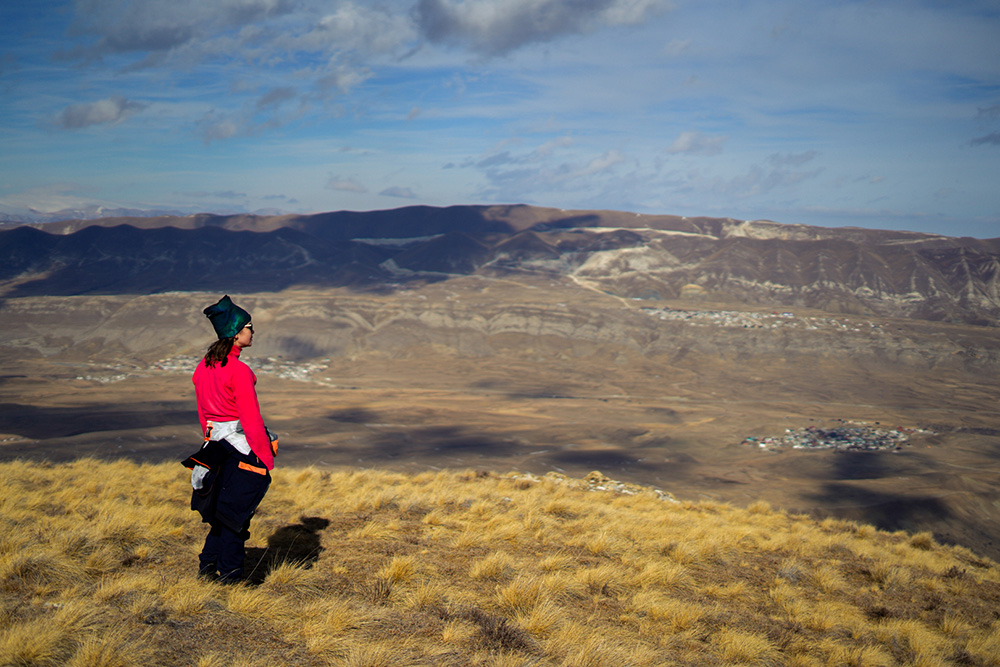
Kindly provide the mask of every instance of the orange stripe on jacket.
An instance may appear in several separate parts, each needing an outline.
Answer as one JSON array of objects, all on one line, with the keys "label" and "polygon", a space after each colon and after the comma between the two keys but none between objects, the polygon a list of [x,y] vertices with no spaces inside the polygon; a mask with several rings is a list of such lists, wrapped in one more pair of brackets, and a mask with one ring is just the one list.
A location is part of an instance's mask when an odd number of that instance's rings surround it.
[{"label": "orange stripe on jacket", "polygon": [[267,469],[263,467],[257,467],[242,461],[238,465],[239,468],[245,470],[256,473],[256,474],[265,475],[267,474]]}]

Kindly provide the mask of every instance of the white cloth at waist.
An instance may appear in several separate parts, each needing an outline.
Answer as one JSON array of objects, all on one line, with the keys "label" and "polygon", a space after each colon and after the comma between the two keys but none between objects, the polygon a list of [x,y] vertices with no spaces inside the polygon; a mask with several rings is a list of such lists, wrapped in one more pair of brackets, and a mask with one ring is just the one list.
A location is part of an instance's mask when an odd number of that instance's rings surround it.
[{"label": "white cloth at waist", "polygon": [[247,440],[240,421],[236,420],[218,422],[214,421],[210,421],[210,430],[208,434],[209,440],[218,441],[225,440],[238,451],[242,454],[247,455],[251,454],[251,449]]}]

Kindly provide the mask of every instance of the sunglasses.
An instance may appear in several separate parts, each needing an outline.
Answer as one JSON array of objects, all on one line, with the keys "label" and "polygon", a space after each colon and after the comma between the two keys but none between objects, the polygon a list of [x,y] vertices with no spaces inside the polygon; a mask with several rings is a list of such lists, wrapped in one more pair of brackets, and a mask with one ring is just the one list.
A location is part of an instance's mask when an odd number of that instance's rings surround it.
[{"label": "sunglasses", "polygon": [[245,329],[249,329],[252,335],[254,332],[254,328],[252,324],[248,324],[243,328]]}]

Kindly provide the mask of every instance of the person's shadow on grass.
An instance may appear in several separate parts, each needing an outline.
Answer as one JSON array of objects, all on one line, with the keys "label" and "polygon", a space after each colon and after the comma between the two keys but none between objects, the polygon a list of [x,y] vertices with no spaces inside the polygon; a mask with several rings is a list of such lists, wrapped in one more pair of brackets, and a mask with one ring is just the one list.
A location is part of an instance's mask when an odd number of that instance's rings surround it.
[{"label": "person's shadow on grass", "polygon": [[262,583],[271,571],[281,565],[286,563],[308,568],[317,561],[322,550],[319,532],[329,526],[330,520],[318,517],[300,517],[300,523],[281,527],[267,538],[267,548],[250,548],[246,549],[245,569],[247,582],[254,585]]}]

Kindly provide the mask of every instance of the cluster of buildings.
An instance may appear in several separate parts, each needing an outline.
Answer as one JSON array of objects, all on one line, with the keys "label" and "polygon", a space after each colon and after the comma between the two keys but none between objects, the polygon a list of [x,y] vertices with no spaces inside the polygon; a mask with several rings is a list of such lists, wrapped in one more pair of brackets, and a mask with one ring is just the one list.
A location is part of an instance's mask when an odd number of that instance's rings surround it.
[{"label": "cluster of buildings", "polygon": [[305,362],[299,361],[294,362],[278,358],[266,357],[262,359],[247,359],[247,364],[256,372],[275,376],[284,379],[303,381],[313,381],[312,375],[328,368],[329,359]]},{"label": "cluster of buildings", "polygon": [[194,373],[193,372],[197,364],[201,361],[202,357],[188,356],[177,356],[156,362],[152,365],[151,370],[157,371],[180,372]]},{"label": "cluster of buildings", "polygon": [[644,312],[664,321],[677,321],[697,325],[710,325],[734,328],[759,329],[772,329],[784,327],[812,330],[830,330],[878,333],[882,331],[880,325],[862,320],[854,321],[845,318],[823,317],[799,317],[791,312],[765,312],[714,310],[679,310],[659,308],[642,308]]},{"label": "cluster of buildings", "polygon": [[864,422],[840,420],[840,424],[831,428],[812,426],[796,429],[787,429],[783,436],[747,437],[741,444],[759,447],[763,449],[786,447],[797,449],[831,449],[841,451],[866,451],[899,450],[915,435],[934,434],[929,430],[921,428],[883,427],[879,423],[871,424]]},{"label": "cluster of buildings", "polygon": [[[254,372],[275,376],[284,379],[307,381],[313,380],[312,375],[326,369],[328,365],[329,359],[305,362],[299,361],[292,361],[271,357],[258,358],[250,356],[242,358]],[[187,356],[181,355],[156,362],[152,365],[151,369],[156,371],[183,372],[191,373],[200,361],[202,357]]]},{"label": "cluster of buildings", "polygon": [[117,382],[124,380],[130,375],[126,373],[116,373],[118,374],[104,375],[91,375],[91,374],[76,376],[75,379],[77,380],[97,382],[103,384]]},{"label": "cluster of buildings", "polygon": [[[328,368],[329,359],[308,362],[292,361],[272,357],[258,358],[245,358],[247,363],[255,372],[298,381],[315,381],[313,375]],[[149,367],[148,371],[185,373],[190,375],[203,358],[186,355],[179,355],[155,362]],[[76,376],[76,380],[89,381],[104,384],[118,382],[137,375],[145,375],[146,371],[124,370],[125,366],[115,365],[108,368],[105,373],[93,373]]]}]

